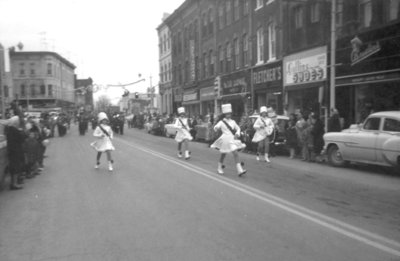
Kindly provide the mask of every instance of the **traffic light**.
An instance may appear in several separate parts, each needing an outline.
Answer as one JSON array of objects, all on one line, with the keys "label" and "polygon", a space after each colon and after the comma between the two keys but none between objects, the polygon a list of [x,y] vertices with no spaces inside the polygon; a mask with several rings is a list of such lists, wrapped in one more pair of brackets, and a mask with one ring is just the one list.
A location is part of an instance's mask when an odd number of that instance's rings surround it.
[{"label": "traffic light", "polygon": [[215,97],[218,98],[220,97],[221,81],[221,80],[220,76],[217,76],[214,81],[214,87]]},{"label": "traffic light", "polygon": [[135,99],[138,99],[139,97],[139,93],[137,92],[135,92]]}]

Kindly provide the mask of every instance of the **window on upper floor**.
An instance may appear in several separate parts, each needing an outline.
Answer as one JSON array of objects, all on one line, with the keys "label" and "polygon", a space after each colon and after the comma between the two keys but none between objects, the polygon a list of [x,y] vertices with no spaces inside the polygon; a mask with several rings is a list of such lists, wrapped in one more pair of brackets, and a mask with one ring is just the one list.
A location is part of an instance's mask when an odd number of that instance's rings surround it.
[{"label": "window on upper floor", "polygon": [[47,75],[52,75],[52,65],[53,64],[49,63],[47,65]]},{"label": "window on upper floor", "polygon": [[256,9],[254,10],[257,10],[263,7],[263,4],[264,0],[256,0]]},{"label": "window on upper floor", "polygon": [[53,85],[49,84],[51,85],[48,85],[48,96],[51,96],[49,97],[53,96]]},{"label": "window on upper floor", "polygon": [[5,96],[6,98],[9,97],[9,88],[6,84],[3,89],[4,94],[4,98]]},{"label": "window on upper floor", "polygon": [[26,94],[26,88],[24,84],[21,84],[20,87],[20,92],[21,96],[25,96]]},{"label": "window on upper floor", "polygon": [[232,23],[232,5],[231,0],[228,0],[226,3],[226,24],[229,25]]},{"label": "window on upper floor", "polygon": [[242,45],[243,49],[242,53],[243,57],[242,63],[244,67],[248,66],[249,62],[249,49],[248,38],[247,34],[244,34],[242,38]]},{"label": "window on upper floor", "polygon": [[303,7],[299,6],[294,9],[295,26],[296,29],[299,29],[303,27],[304,23],[304,14]]},{"label": "window on upper floor", "polygon": [[208,32],[211,36],[213,34],[214,30],[214,15],[211,9],[210,8],[208,15],[209,22],[208,25]]},{"label": "window on upper floor", "polygon": [[268,61],[272,61],[276,60],[276,24],[277,23],[273,22],[268,25]]},{"label": "window on upper floor", "polygon": [[262,27],[257,30],[257,64],[263,63],[264,61],[264,32]]},{"label": "window on upper floor", "polygon": [[214,76],[215,72],[215,56],[213,50],[210,50],[209,53],[209,63],[210,61],[209,68],[209,75],[210,77]]},{"label": "window on upper floor", "polygon": [[208,19],[206,14],[204,13],[202,16],[202,37],[205,37],[207,34],[207,30],[208,28],[207,29],[208,20],[207,22]]},{"label": "window on upper floor", "polygon": [[40,95],[45,95],[46,89],[45,85],[42,84],[40,87]]},{"label": "window on upper floor", "polygon": [[224,71],[224,51],[222,46],[221,45],[218,47],[219,63],[219,73],[223,73]]},{"label": "window on upper floor", "polygon": [[390,21],[397,20],[399,18],[400,14],[400,0],[388,0],[388,9],[389,7],[388,14],[388,20]]},{"label": "window on upper floor", "polygon": [[320,4],[319,2],[315,2],[311,4],[310,9],[310,17],[311,23],[318,23],[320,20]]},{"label": "window on upper floor", "polygon": [[360,0],[359,4],[360,16],[360,25],[364,28],[370,27],[372,19],[372,1],[370,0]]},{"label": "window on upper floor", "polygon": [[233,62],[233,68],[235,69],[239,69],[240,67],[240,57],[239,59],[240,51],[240,47],[238,38],[235,38],[233,42],[234,53]]},{"label": "window on upper floor", "polygon": [[249,14],[250,5],[250,1],[249,3],[250,0],[243,0],[243,15],[245,16]]},{"label": "window on upper floor", "polygon": [[239,20],[240,16],[239,13],[240,15],[240,9],[239,0],[234,0],[234,21],[235,21]]},{"label": "window on upper floor", "polygon": [[33,98],[36,94],[36,89],[35,91],[36,88],[34,84],[31,84],[30,87],[31,95]]},{"label": "window on upper floor", "polygon": [[218,25],[219,23],[218,27],[220,30],[223,29],[224,25],[224,8],[223,4],[221,4],[219,5],[218,14]]},{"label": "window on upper floor", "polygon": [[25,64],[24,63],[20,63],[20,76],[24,76],[25,74]]},{"label": "window on upper floor", "polygon": [[232,46],[230,42],[227,42],[226,47],[226,72],[230,72],[232,69],[232,65],[231,67],[232,61]]}]

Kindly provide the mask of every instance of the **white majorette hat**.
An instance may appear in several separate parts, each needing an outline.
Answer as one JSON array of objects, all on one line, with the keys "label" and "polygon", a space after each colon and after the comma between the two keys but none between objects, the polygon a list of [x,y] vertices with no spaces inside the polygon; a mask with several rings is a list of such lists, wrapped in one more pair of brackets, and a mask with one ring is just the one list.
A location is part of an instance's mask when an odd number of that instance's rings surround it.
[{"label": "white majorette hat", "polygon": [[184,107],[179,107],[177,110],[179,115],[180,114],[185,113],[185,108]]},{"label": "white majorette hat", "polygon": [[107,113],[101,112],[98,114],[98,121],[100,122],[105,119],[108,120],[108,118],[106,114]]},{"label": "white majorette hat", "polygon": [[224,104],[220,107],[222,108],[222,113],[225,114],[232,113],[232,108],[231,104]]},{"label": "white majorette hat", "polygon": [[267,112],[267,107],[266,106],[262,106],[261,108],[260,106],[260,114],[266,112]]}]

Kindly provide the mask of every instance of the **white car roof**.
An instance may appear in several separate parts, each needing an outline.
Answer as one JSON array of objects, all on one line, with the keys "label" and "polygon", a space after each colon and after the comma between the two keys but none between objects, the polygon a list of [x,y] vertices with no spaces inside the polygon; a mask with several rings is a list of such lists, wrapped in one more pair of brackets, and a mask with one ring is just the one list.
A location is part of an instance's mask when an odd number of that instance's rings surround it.
[{"label": "white car roof", "polygon": [[400,119],[400,111],[381,111],[383,112],[379,112],[371,114],[370,117],[372,116],[385,117],[392,117]]}]

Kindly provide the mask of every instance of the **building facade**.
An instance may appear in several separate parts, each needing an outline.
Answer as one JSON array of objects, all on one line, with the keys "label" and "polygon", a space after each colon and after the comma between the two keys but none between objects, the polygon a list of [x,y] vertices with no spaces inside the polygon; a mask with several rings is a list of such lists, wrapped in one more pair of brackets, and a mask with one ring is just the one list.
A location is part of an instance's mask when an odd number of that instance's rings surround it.
[{"label": "building facade", "polygon": [[[361,122],[368,114],[374,111],[400,109],[399,87],[400,71],[398,48],[400,39],[399,29],[400,0],[383,1],[377,0],[357,0],[351,1],[337,0],[335,31],[331,30],[333,1],[329,0],[309,0],[301,1],[279,0],[186,0],[165,22],[172,36],[172,81],[174,108],[184,105],[191,114],[207,114],[211,112],[219,113],[218,109],[222,103],[232,103],[234,116],[250,113],[264,105],[272,107],[280,114],[303,112],[307,114],[312,112],[328,117],[330,112],[328,108],[337,107],[347,126],[351,123]],[[331,53],[331,33],[335,34],[336,49]],[[335,82],[330,82],[332,66],[336,69]],[[330,104],[332,89],[335,96],[335,104]],[[336,57],[336,63],[331,65],[330,56]]]},{"label": "building facade", "polygon": [[160,107],[160,112],[163,113],[169,114],[173,113],[173,91],[171,81],[172,83],[172,55],[171,36],[169,28],[164,22],[169,15],[170,14],[164,14],[161,25],[157,28],[159,41],[159,66],[160,70],[159,77],[159,90],[161,102]]},{"label": "building facade", "polygon": [[58,54],[53,52],[31,52],[19,51],[17,52],[10,52],[10,57],[11,69],[13,80],[13,90],[14,96],[22,106],[28,109],[38,107],[42,108],[51,107],[60,107],[66,109],[75,109],[75,79],[74,75],[75,65]]}]

